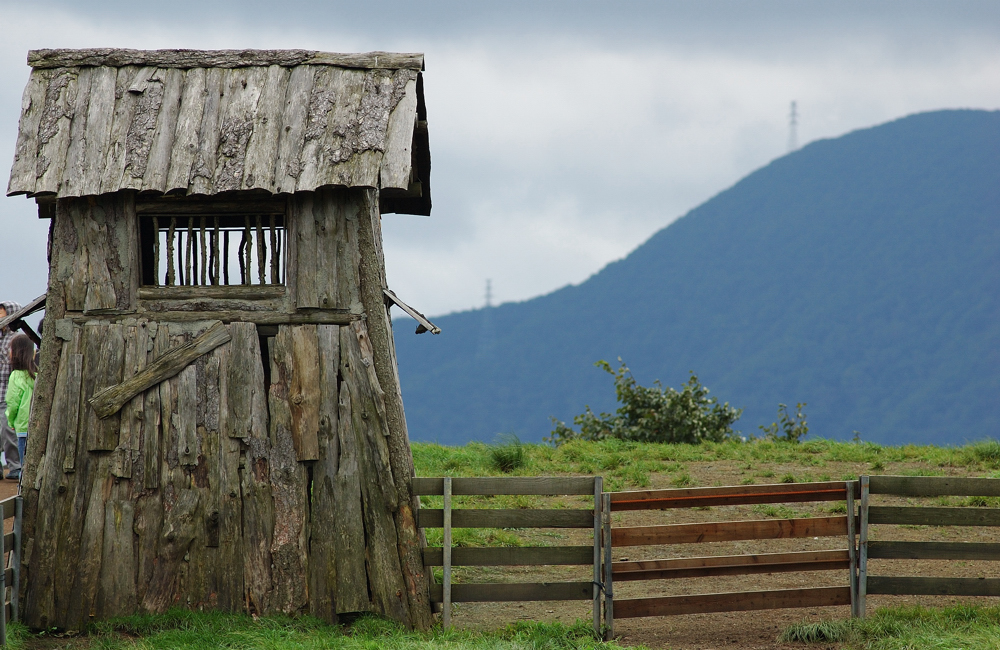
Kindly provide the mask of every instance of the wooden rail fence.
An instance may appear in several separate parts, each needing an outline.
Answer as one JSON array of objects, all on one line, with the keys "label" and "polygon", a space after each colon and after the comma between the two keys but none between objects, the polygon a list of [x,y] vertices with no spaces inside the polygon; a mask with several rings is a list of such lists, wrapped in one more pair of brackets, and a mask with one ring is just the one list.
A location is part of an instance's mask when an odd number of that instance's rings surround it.
[{"label": "wooden rail fence", "polygon": [[0,645],[6,646],[6,629],[8,620],[19,620],[19,605],[18,598],[20,587],[21,545],[21,533],[23,501],[21,496],[14,496],[0,502],[4,524],[9,519],[13,519],[13,530],[0,536],[2,543],[0,550],[0,558],[5,559],[4,567],[0,574],[0,599],[3,603],[3,611],[0,617]]},{"label": "wooden rail fence", "polygon": [[[609,493],[603,495],[604,531],[611,543],[605,546],[604,580],[606,636],[613,636],[615,618],[838,605],[851,605],[855,615],[857,558],[855,542],[856,520],[854,516],[746,521],[732,521],[615,528],[610,525],[610,513],[616,511],[685,508],[706,506],[827,501],[846,501],[847,512],[854,515],[858,481],[655,490]],[[847,586],[670,596],[614,600],[613,584],[617,581],[626,581],[825,570],[847,570],[849,579]],[[611,548],[622,546],[658,545],[743,540],[846,536],[847,548],[832,550],[611,562]]]},{"label": "wooden rail fence", "polygon": [[[451,623],[451,602],[488,602],[566,600],[593,600],[594,633],[600,633],[601,626],[602,484],[602,477],[540,478],[503,477],[499,478],[446,478],[416,478],[413,483],[415,495],[443,497],[443,509],[419,509],[418,520],[420,527],[443,528],[443,547],[424,549],[424,566],[443,566],[443,583],[431,585],[431,600],[442,605],[443,624],[447,628]],[[591,546],[496,548],[452,548],[452,532],[453,528],[593,528],[595,538]],[[452,584],[452,566],[498,566],[503,565],[593,565],[593,581],[546,583]],[[551,509],[547,510],[453,509],[451,498],[456,495],[594,495],[594,510]]]},{"label": "wooden rail fence", "polygon": [[869,559],[893,559],[1000,560],[1000,543],[923,541],[919,542],[883,540],[873,541],[869,539],[869,526],[882,524],[944,526],[1000,526],[1000,508],[968,507],[884,506],[870,505],[871,495],[886,495],[910,497],[960,496],[969,497],[1000,497],[1000,479],[979,478],[883,476],[861,476],[861,530],[859,576],[859,613],[864,616],[866,594],[918,595],[1000,596],[1000,578],[929,577],[868,575]]}]

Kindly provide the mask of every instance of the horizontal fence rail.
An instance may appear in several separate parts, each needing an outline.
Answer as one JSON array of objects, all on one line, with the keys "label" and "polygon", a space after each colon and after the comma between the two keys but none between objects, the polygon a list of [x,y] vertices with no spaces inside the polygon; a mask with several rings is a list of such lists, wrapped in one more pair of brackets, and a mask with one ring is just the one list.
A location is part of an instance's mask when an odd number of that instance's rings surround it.
[{"label": "horizontal fence rail", "polygon": [[895,595],[1000,596],[1000,578],[976,578],[921,576],[891,576],[869,575],[867,560],[873,559],[954,560],[987,561],[1000,559],[1000,544],[970,542],[869,540],[868,525],[975,526],[1000,526],[1000,508],[967,507],[883,506],[870,504],[871,494],[907,497],[927,497],[950,496],[981,497],[1000,496],[1000,479],[949,477],[861,476],[861,518],[863,526],[860,550],[862,560],[859,573],[860,598],[859,607],[863,614],[866,594]]},{"label": "horizontal fence rail", "polygon": [[[593,565],[593,548],[589,546],[567,546],[560,547],[469,548],[452,548],[452,566],[518,566],[541,565]],[[424,548],[423,561],[425,566],[443,566],[443,548]]]},{"label": "horizontal fence rail", "polygon": [[846,535],[848,531],[847,515],[831,517],[717,522],[634,527],[612,529],[612,546],[660,545],[727,541],[834,536]]},{"label": "horizontal fence rail", "polygon": [[[801,484],[779,484],[701,488],[632,491],[610,493],[612,511],[684,508],[730,505],[746,505],[776,503],[833,501],[844,501],[846,492],[845,481]],[[852,489],[858,491],[855,483]]]},{"label": "horizontal fence rail", "polygon": [[730,556],[717,556],[640,561],[624,561],[613,564],[612,575],[616,581],[621,581],[751,574],[850,569],[850,556],[848,550],[814,551]]},{"label": "horizontal fence rail", "polygon": [[[578,510],[558,509],[538,510],[516,509],[452,509],[452,528],[592,528],[594,515],[593,510]],[[441,528],[444,524],[444,511],[440,509],[420,509],[418,521],[420,526],[426,528]]]},{"label": "horizontal fence rail", "polygon": [[831,587],[711,594],[687,595],[632,599],[615,602],[615,618],[624,618],[705,613],[846,605],[852,603],[849,586]]},{"label": "horizontal fence rail", "polygon": [[[569,495],[593,495],[595,477],[465,477],[452,479],[452,495],[538,495],[542,496]],[[412,483],[414,494],[422,496],[444,495],[444,478],[414,478]]]}]

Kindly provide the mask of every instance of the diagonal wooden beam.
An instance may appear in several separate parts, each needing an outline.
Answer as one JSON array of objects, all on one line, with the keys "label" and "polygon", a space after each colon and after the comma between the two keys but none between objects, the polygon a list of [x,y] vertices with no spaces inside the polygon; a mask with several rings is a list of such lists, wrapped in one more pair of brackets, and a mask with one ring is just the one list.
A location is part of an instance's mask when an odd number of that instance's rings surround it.
[{"label": "diagonal wooden beam", "polygon": [[186,343],[171,349],[158,358],[139,373],[127,380],[103,390],[92,397],[88,402],[100,418],[104,419],[117,412],[131,399],[141,392],[159,383],[176,375],[198,358],[231,340],[231,336],[226,326],[222,322],[217,322],[196,338]]}]

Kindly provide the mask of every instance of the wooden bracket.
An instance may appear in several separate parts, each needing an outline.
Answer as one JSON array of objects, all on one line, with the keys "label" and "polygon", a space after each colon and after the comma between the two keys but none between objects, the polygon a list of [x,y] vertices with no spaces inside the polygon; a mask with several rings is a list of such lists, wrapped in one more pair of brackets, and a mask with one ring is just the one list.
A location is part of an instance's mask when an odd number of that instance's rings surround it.
[{"label": "wooden bracket", "polygon": [[420,334],[429,331],[433,334],[440,334],[441,330],[429,320],[421,313],[412,308],[397,297],[394,292],[388,289],[384,289],[383,292],[386,297],[418,322],[418,326],[415,333]]}]

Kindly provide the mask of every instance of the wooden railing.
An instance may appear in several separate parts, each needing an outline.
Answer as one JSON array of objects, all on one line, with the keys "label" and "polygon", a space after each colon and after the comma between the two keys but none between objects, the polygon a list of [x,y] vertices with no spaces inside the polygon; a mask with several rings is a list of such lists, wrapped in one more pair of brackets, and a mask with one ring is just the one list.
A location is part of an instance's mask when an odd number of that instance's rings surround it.
[{"label": "wooden railing", "polygon": [[6,645],[6,633],[7,621],[19,619],[19,605],[18,598],[20,586],[21,546],[21,536],[23,501],[21,496],[14,496],[0,502],[2,510],[2,518],[5,524],[7,520],[13,519],[13,530],[2,535],[2,548],[0,548],[0,558],[4,558],[3,569],[0,573],[0,599],[3,603],[3,611],[0,617],[0,645]]},{"label": "wooden railing", "polygon": [[[838,605],[851,605],[854,614],[857,558],[855,542],[856,518],[846,514],[833,517],[712,522],[617,528],[610,526],[610,517],[606,516],[604,526],[611,543],[607,548],[604,569],[606,636],[613,636],[615,618]],[[856,481],[679,489],[608,493],[604,495],[604,512],[701,507],[706,506],[828,501],[846,501],[847,512],[853,515],[858,486]],[[822,570],[848,570],[847,586],[654,597],[614,600],[614,581],[628,581]],[[611,562],[610,547],[656,545],[764,539],[830,537],[845,536],[847,548],[818,551]]]},{"label": "wooden railing", "polygon": [[[432,584],[431,601],[441,604],[444,627],[451,625],[451,602],[549,601],[554,600],[592,600],[595,634],[601,630],[600,608],[602,544],[602,477],[500,478],[415,478],[413,484],[415,494],[443,496],[443,509],[420,509],[418,517],[419,526],[426,528],[443,528],[443,547],[424,549],[424,565],[444,567],[442,584]],[[592,528],[594,532],[593,546],[489,548],[452,548],[452,528]],[[508,566],[513,565],[593,565],[593,581],[543,583],[452,584],[452,566]],[[594,510],[553,509],[543,510],[453,509],[451,498],[457,495],[594,495]]]},{"label": "wooden railing", "polygon": [[923,560],[938,559],[971,561],[1000,559],[1000,543],[869,540],[869,526],[874,525],[978,526],[1000,526],[1000,508],[970,507],[885,506],[870,505],[871,495],[918,497],[962,496],[967,497],[1000,497],[1000,479],[977,478],[885,476],[861,476],[861,532],[859,578],[859,613],[864,616],[866,594],[907,595],[1000,596],[1000,578],[980,578],[868,575],[868,561],[872,559],[904,559]]}]

